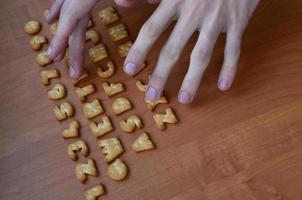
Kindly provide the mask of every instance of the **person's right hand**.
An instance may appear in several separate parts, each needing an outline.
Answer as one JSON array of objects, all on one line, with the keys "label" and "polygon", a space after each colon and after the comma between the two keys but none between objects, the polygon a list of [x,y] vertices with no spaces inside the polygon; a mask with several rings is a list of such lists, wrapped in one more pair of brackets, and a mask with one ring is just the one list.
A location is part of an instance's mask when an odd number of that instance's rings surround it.
[{"label": "person's right hand", "polygon": [[83,69],[84,57],[84,53],[85,35],[88,23],[90,16],[90,12],[97,0],[55,0],[52,5],[46,18],[48,23],[52,23],[59,18],[56,34],[52,40],[50,46],[48,50],[48,57],[55,61],[60,61],[64,58],[67,46],[69,46],[69,62],[70,66],[69,71],[70,75],[73,79],[77,79],[81,76]]}]

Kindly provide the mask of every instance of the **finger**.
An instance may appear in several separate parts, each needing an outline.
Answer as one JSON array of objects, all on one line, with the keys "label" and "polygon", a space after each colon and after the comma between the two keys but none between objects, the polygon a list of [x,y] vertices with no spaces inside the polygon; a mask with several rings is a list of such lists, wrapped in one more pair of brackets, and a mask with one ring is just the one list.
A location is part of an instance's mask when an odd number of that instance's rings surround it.
[{"label": "finger", "polygon": [[137,3],[137,0],[115,0],[115,3],[120,6],[124,7],[128,7],[132,6],[136,1]]},{"label": "finger", "polygon": [[216,28],[212,25],[206,25],[202,27],[202,28],[197,42],[192,52],[190,60],[190,65],[187,73],[183,81],[178,97],[178,101],[183,104],[187,104],[191,103],[199,87],[204,72],[210,61],[214,46],[220,33],[219,29]]},{"label": "finger", "polygon": [[50,23],[54,22],[55,20],[56,19],[57,19],[60,13],[61,8],[64,2],[64,0],[55,0],[49,10],[49,12],[46,18],[47,22]]},{"label": "finger", "polygon": [[139,33],[139,34],[135,42],[131,48],[125,61],[124,70],[127,74],[132,75],[136,74],[139,68],[145,61],[147,55],[150,49],[153,45],[155,41],[170,23],[172,19],[175,14],[175,8],[176,4],[171,5],[173,6],[168,5],[166,1],[163,1],[157,9],[143,26]]},{"label": "finger", "polygon": [[162,0],[148,0],[146,1],[150,4],[157,4]]},{"label": "finger", "polygon": [[186,18],[180,18],[175,27],[170,37],[165,45],[162,49],[155,69],[149,81],[148,86],[146,91],[146,95],[150,100],[155,101],[159,99],[163,90],[171,70],[177,61],[183,49],[190,38],[194,32],[196,28],[195,24],[190,22],[190,17]]},{"label": "finger", "polygon": [[89,19],[89,15],[81,20],[69,39],[69,46],[70,60],[69,62],[70,66],[69,70],[70,76],[74,79],[78,79],[81,75],[83,71],[84,55],[84,54],[85,34]]},{"label": "finger", "polygon": [[65,51],[62,51],[54,60],[55,62],[59,62],[63,60],[65,56]]},{"label": "finger", "polygon": [[224,60],[222,68],[219,77],[218,84],[218,88],[223,91],[224,91],[228,90],[231,86],[233,82],[236,73],[238,61],[240,56],[240,52],[242,35],[242,31],[235,28],[231,28],[227,33],[226,48],[225,46]]},{"label": "finger", "polygon": [[67,45],[69,36],[70,36],[78,23],[78,19],[73,16],[68,14],[63,14],[60,18],[58,25],[58,27],[55,35],[51,42],[51,44],[49,48],[48,49],[48,55],[50,59],[54,59],[55,58],[63,51],[64,51]]}]

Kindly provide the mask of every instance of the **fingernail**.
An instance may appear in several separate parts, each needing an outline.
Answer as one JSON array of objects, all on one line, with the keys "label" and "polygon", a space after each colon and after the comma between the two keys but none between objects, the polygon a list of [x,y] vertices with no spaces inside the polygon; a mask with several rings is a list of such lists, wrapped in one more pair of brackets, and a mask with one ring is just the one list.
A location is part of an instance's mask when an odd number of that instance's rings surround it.
[{"label": "fingernail", "polygon": [[219,82],[219,88],[224,91],[228,89],[229,87],[229,81],[225,79],[221,79]]},{"label": "fingernail", "polygon": [[137,65],[134,64],[129,62],[125,64],[125,72],[130,75],[134,75],[136,73],[137,69]]},{"label": "fingernail", "polygon": [[148,86],[147,93],[146,94],[148,99],[152,101],[156,101],[158,98],[158,93],[156,89],[150,86],[149,88]]},{"label": "fingernail", "polygon": [[186,91],[181,91],[178,98],[180,103],[184,104],[188,104],[191,103],[192,99],[192,96]]},{"label": "fingernail", "polygon": [[75,79],[77,76],[77,71],[71,66],[70,65],[69,72],[70,76]]},{"label": "fingernail", "polygon": [[52,52],[52,48],[50,46],[47,51],[48,57],[50,57]]}]

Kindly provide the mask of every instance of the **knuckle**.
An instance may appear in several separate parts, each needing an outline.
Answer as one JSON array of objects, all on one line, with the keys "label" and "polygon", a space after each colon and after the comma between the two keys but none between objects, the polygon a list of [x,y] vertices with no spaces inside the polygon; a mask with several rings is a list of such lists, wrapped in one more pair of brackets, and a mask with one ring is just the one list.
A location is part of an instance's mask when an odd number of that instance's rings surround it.
[{"label": "knuckle", "polygon": [[167,44],[162,48],[161,53],[161,55],[166,59],[171,62],[176,62],[178,59],[180,55],[180,51],[179,49],[176,45],[172,44]]},{"label": "knuckle", "polygon": [[210,53],[209,49],[205,48],[201,48],[197,50],[196,49],[196,53],[195,51],[191,56],[191,59],[200,64],[207,63],[209,61],[210,57]]},{"label": "knuckle", "polygon": [[144,35],[151,39],[151,40],[157,38],[159,33],[159,25],[154,22],[155,21],[149,20],[143,25],[142,30],[143,35]]}]

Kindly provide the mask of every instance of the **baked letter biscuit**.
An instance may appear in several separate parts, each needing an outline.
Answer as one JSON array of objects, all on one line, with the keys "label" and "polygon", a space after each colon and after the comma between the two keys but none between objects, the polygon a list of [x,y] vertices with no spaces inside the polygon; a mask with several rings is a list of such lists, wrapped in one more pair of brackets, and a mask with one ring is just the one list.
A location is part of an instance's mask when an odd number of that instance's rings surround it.
[{"label": "baked letter biscuit", "polygon": [[103,185],[102,184],[98,184],[100,185],[97,185],[87,190],[86,189],[85,195],[85,199],[88,200],[97,200],[97,198],[105,194],[105,190]]},{"label": "baked letter biscuit", "polygon": [[87,119],[91,119],[103,113],[104,111],[99,100],[97,99],[93,100],[92,102],[88,102],[83,105],[83,107],[84,115],[85,115]]},{"label": "baked letter biscuit", "polygon": [[108,166],[108,171],[107,169],[108,175],[112,180],[119,181],[123,180],[127,175],[128,173],[128,168],[125,163],[120,159],[118,158]]},{"label": "baked letter biscuit", "polygon": [[108,116],[105,115],[102,117],[102,121],[96,124],[97,123],[92,122],[91,121],[89,125],[91,130],[94,136],[98,137],[102,136],[108,133],[113,130],[113,127],[110,120]]},{"label": "baked letter biscuit", "polygon": [[46,50],[42,50],[42,51],[38,53],[36,57],[36,61],[40,66],[44,66],[52,62],[52,60],[48,58],[48,55]]},{"label": "baked letter biscuit", "polygon": [[93,85],[92,84],[88,84],[90,85],[87,85],[83,87],[79,88],[81,87],[76,87],[76,92],[78,96],[82,102],[86,100],[86,97],[96,91],[95,90],[95,89]]},{"label": "baked letter biscuit", "polygon": [[131,47],[132,47],[133,43],[134,42],[128,41],[118,46],[118,53],[121,58],[126,58]]},{"label": "baked letter biscuit", "polygon": [[65,102],[58,106],[55,106],[53,110],[54,110],[55,115],[57,119],[58,120],[60,121],[72,116],[74,114],[74,110],[72,106],[69,102]]},{"label": "baked letter biscuit", "polygon": [[143,125],[141,119],[136,115],[132,115],[130,116],[125,120],[120,121],[120,126],[123,131],[129,133],[133,132],[136,128],[139,129],[143,127]]},{"label": "baked letter biscuit", "polygon": [[118,20],[119,18],[115,10],[112,6],[110,6],[98,12],[98,15],[101,20],[101,21],[104,25],[108,25]]},{"label": "baked letter biscuit", "polygon": [[174,124],[178,122],[178,120],[173,111],[171,108],[167,108],[165,114],[157,113],[159,114],[154,114],[153,117],[155,121],[157,126],[160,130],[164,130],[166,128],[165,124],[168,123],[170,124]]},{"label": "baked letter biscuit", "polygon": [[87,164],[83,163],[78,163],[75,170],[76,176],[79,181],[83,183],[84,182],[87,180],[87,175],[94,176],[95,178],[98,174],[95,164],[93,159],[89,159]]},{"label": "baked letter biscuit", "polygon": [[50,83],[50,79],[57,78],[61,77],[60,76],[60,75],[58,71],[59,70],[54,69],[50,69],[48,70],[44,70],[40,72],[41,78],[42,83],[45,85],[49,85]]},{"label": "baked letter biscuit", "polygon": [[146,84],[144,84],[141,80],[137,80],[136,83],[136,87],[137,87],[139,91],[144,92],[146,91],[146,86],[147,88]]},{"label": "baked letter biscuit", "polygon": [[51,23],[49,28],[50,32],[54,37],[55,34],[57,29],[58,21],[54,21],[56,22]]},{"label": "baked letter biscuit", "polygon": [[88,53],[90,58],[93,63],[97,63],[97,62],[102,60],[107,57],[108,57],[108,54],[106,49],[104,45],[103,44],[99,44],[89,49]]},{"label": "baked letter biscuit", "polygon": [[36,35],[34,36],[30,39],[30,40],[29,44],[32,49],[34,50],[38,50],[44,45],[42,44],[46,44],[48,42],[47,38],[43,35]]},{"label": "baked letter biscuit", "polygon": [[70,138],[74,138],[79,137],[79,132],[80,124],[78,122],[74,120],[75,121],[73,121],[70,123],[68,128],[62,131],[62,137],[65,139]]},{"label": "baked letter biscuit", "polygon": [[123,84],[121,83],[112,83],[104,82],[102,85],[103,88],[106,95],[110,97],[119,93],[123,92],[125,90]]},{"label": "baked letter biscuit", "polygon": [[82,155],[86,157],[88,155],[89,149],[86,143],[82,140],[79,140],[75,142],[68,145],[68,152],[67,152],[70,159],[75,161],[79,158],[78,157],[76,152],[79,151]]},{"label": "baked letter biscuit", "polygon": [[119,156],[121,154],[125,151],[124,150],[118,138],[114,137],[110,138],[104,139],[103,140],[99,140],[97,143],[99,147],[100,147],[103,154],[104,154],[104,158],[107,163],[109,163]]},{"label": "baked letter biscuit", "polygon": [[150,101],[146,96],[144,99],[146,103],[148,108],[152,111],[155,109],[157,105],[162,104],[168,104],[168,101],[165,96],[161,96],[157,101]]},{"label": "baked letter biscuit", "polygon": [[154,149],[155,147],[155,146],[150,138],[146,132],[143,132],[134,142],[132,145],[132,149],[136,152],[140,152]]},{"label": "baked letter biscuit", "polygon": [[111,60],[107,62],[107,69],[105,70],[101,67],[97,67],[97,72],[98,76],[100,76],[102,78],[110,78],[115,72],[115,66],[114,64]]},{"label": "baked letter biscuit", "polygon": [[29,34],[34,34],[40,31],[41,27],[41,23],[40,22],[35,20],[30,20],[32,21],[29,21],[25,24],[24,29],[25,32]]},{"label": "baked letter biscuit", "polygon": [[56,84],[55,84],[53,88],[50,90],[49,90],[47,94],[48,94],[49,99],[54,100],[58,100],[64,98],[66,93],[65,87],[62,84],[58,83]]},{"label": "baked letter biscuit", "polygon": [[87,30],[86,33],[85,37],[86,41],[89,41],[90,40],[95,44],[99,43],[100,39],[99,33],[94,29],[90,28],[92,29]]},{"label": "baked letter biscuit", "polygon": [[115,115],[119,115],[131,109],[132,109],[132,105],[130,101],[129,99],[128,101],[128,99],[124,97],[120,97],[120,98],[115,99],[112,105],[112,110]]},{"label": "baked letter biscuit", "polygon": [[124,25],[123,24],[119,24],[113,27],[108,29],[108,32],[111,38],[111,40],[115,42],[125,38],[128,36],[128,33]]}]

